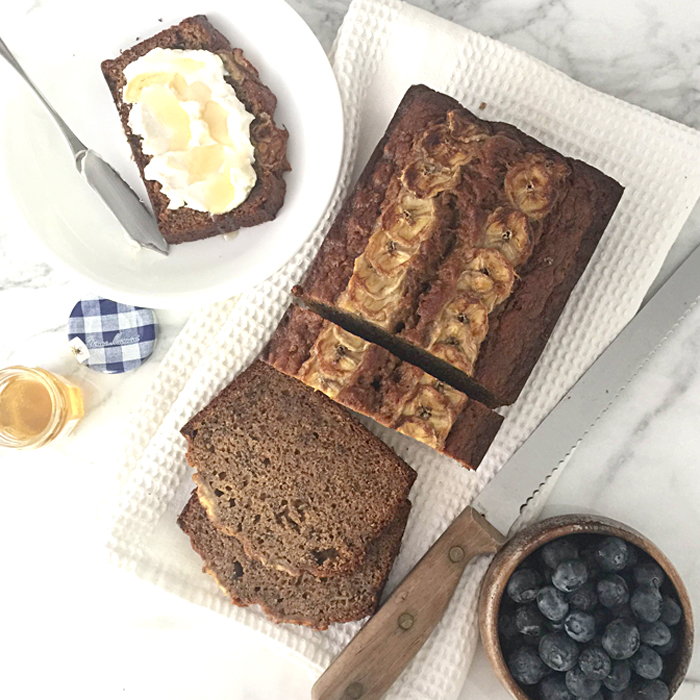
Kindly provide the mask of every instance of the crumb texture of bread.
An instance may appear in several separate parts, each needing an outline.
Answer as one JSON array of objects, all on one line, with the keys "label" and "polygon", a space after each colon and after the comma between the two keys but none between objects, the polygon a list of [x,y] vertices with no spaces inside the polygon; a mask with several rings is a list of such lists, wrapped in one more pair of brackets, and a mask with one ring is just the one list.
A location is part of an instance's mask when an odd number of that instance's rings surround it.
[{"label": "crumb texture of bread", "polygon": [[381,534],[369,545],[364,562],[353,572],[343,576],[320,578],[306,573],[296,576],[265,566],[247,556],[243,547],[236,538],[223,533],[213,525],[194,492],[178,519],[179,527],[189,536],[193,548],[204,560],[204,571],[213,576],[220,588],[239,606],[259,605],[267,616],[275,622],[304,625],[319,630],[326,630],[329,624],[360,620],[376,611],[384,585],[398,552],[410,509],[410,503],[406,500],[400,505],[395,518]]},{"label": "crumb texture of bread", "polygon": [[420,85],[409,88],[388,128],[342,208],[302,284],[295,291],[307,305],[345,328],[358,324],[381,345],[474,398],[487,397],[489,405],[504,405],[515,401],[540,356],[573,289],[589,261],[624,191],[621,185],[586,163],[562,156],[511,125],[481,120],[448,96]]},{"label": "crumb texture of bread", "polygon": [[[286,157],[288,132],[275,124],[276,97],[261,80],[258,71],[245,57],[241,48],[233,48],[228,40],[202,15],[190,17],[121,53],[117,58],[103,61],[100,66],[117,108],[134,158],[144,182],[162,235],[171,244],[193,241],[257,225],[274,219],[284,201],[286,188],[283,173],[291,169]],[[153,48],[165,48],[185,50],[205,50],[216,54],[221,58],[228,75],[226,79],[233,88],[238,98],[255,118],[250,129],[250,135],[255,151],[254,168],[258,179],[247,199],[232,211],[219,215],[213,215],[186,207],[168,209],[169,199],[161,190],[160,183],[145,179],[144,169],[151,158],[142,152],[140,137],[132,132],[128,124],[130,105],[123,101],[122,92],[125,82],[123,70],[129,63],[146,54]]]},{"label": "crumb texture of bread", "polygon": [[332,400],[257,360],[181,429],[188,442],[187,461],[194,468],[198,497],[217,529],[238,539],[249,557],[295,576],[305,572],[317,576],[330,577],[354,571],[363,563],[370,543],[392,522],[406,501],[416,473],[387,446]]},{"label": "crumb texture of bread", "polygon": [[484,457],[503,420],[501,416],[411,364],[403,361],[386,349],[358,337],[323,318],[311,310],[293,305],[288,310],[262,354],[264,360],[280,371],[297,378],[348,408],[372,418],[381,424],[410,436],[455,459],[468,468],[476,468]]}]

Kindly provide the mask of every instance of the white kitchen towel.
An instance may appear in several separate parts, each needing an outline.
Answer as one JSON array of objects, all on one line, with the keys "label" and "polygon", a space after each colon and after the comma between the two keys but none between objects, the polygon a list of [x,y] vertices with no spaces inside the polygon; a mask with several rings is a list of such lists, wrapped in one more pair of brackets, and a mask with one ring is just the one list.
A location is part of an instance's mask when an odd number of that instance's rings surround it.
[{"label": "white kitchen towel", "polygon": [[[620,205],[518,402],[507,411],[506,421],[476,474],[402,435],[364,421],[419,472],[411,497],[414,505],[400,554],[387,587],[390,592],[461,509],[467,505],[636,311],[700,192],[700,133],[590,89],[517,50],[395,0],[353,0],[334,46],[332,60],[344,101],[347,131],[345,160],[336,196],[322,224],[288,265],[232,306],[216,305],[207,324],[206,315],[184,330],[176,348],[166,359],[133,425],[109,545],[113,561],[171,592],[224,614],[258,631],[319,673],[355,634],[361,624],[334,625],[326,632],[270,623],[257,608],[233,608],[209,577],[201,573],[201,563],[174,522],[192,487],[178,428],[253,359],[270,335],[289,302],[288,290],[297,282],[312,259],[349,186],[378,141],[407,87],[421,82],[449,94],[486,119],[509,121],[561,153],[582,159],[618,180],[626,189]],[[479,584],[488,562],[482,559],[471,564],[442,622],[388,696],[405,700],[445,700],[458,694],[475,650],[477,634],[475,611]],[[183,350],[194,342],[207,350],[189,360]],[[534,516],[543,499],[535,498],[521,524]],[[159,387],[171,387],[166,398]]]}]

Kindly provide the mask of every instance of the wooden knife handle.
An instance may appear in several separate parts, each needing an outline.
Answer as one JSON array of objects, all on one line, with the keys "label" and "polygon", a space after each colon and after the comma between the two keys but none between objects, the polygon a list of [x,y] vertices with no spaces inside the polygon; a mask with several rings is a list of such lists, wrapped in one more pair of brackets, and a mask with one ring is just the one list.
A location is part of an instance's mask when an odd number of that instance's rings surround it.
[{"label": "wooden knife handle", "polygon": [[379,610],[332,663],[312,688],[312,700],[379,700],[386,692],[426,641],[441,618],[456,588],[466,564],[476,555],[496,552],[506,539],[477,512],[469,507],[458,516],[402,582]]}]

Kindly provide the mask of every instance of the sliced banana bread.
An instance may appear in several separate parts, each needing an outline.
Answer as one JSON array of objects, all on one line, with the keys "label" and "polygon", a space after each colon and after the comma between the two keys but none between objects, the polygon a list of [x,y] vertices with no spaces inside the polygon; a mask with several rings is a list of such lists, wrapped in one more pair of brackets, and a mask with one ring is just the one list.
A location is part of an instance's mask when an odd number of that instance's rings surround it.
[{"label": "sliced banana bread", "polygon": [[369,546],[363,564],[350,574],[328,578],[320,578],[307,574],[295,577],[281,571],[263,566],[260,562],[248,557],[237,538],[223,534],[210,521],[194,492],[178,519],[179,526],[190,538],[193,548],[204,560],[203,570],[212,575],[222,590],[239,606],[260,605],[267,616],[277,623],[296,623],[324,631],[330,623],[339,623],[362,619],[376,610],[381,593],[398,551],[410,509],[410,503],[406,500],[400,506],[394,520]]},{"label": "sliced banana bread", "polygon": [[[133,156],[143,179],[162,235],[170,243],[174,244],[197,240],[255,225],[274,219],[284,200],[285,194],[284,172],[290,169],[286,156],[288,132],[275,124],[276,97],[260,79],[257,69],[245,58],[241,49],[232,47],[227,39],[213,27],[204,14],[188,18],[124,51],[115,59],[101,62],[102,71],[120,115],[123,127],[131,148]],[[151,157],[143,153],[140,137],[134,134],[127,123],[131,106],[124,101],[122,93],[126,82],[123,71],[128,64],[155,48],[210,51],[220,57],[227,72],[226,80],[233,88],[238,98],[255,118],[250,128],[250,137],[255,153],[254,168],[257,178],[256,183],[245,201],[225,214],[213,215],[184,206],[176,209],[168,209],[170,199],[162,192],[160,183],[145,178],[144,170]]]},{"label": "sliced banana bread", "polygon": [[470,468],[476,468],[491,444],[503,420],[501,416],[414,366],[401,360],[387,350],[363,339],[322,318],[313,311],[292,305],[288,310],[262,355],[263,359],[280,371],[299,379],[349,408],[372,418],[378,422],[423,442]]},{"label": "sliced banana bread", "polygon": [[196,471],[194,477],[200,502],[205,506],[212,521],[223,533],[237,537],[249,557],[297,576],[304,572],[319,576],[333,576],[354,571],[364,561],[369,544],[394,520],[406,499],[416,474],[392,450],[360,424],[346,410],[323,395],[257,360],[181,429],[188,442],[187,460]]},{"label": "sliced banana bread", "polygon": [[450,97],[419,85],[408,90],[387,130],[329,232],[307,276],[293,292],[327,318],[383,346],[426,371],[493,407],[515,401],[539,358],[569,296],[588,263],[624,190],[617,182],[583,162],[562,156],[510,125],[480,120]]}]

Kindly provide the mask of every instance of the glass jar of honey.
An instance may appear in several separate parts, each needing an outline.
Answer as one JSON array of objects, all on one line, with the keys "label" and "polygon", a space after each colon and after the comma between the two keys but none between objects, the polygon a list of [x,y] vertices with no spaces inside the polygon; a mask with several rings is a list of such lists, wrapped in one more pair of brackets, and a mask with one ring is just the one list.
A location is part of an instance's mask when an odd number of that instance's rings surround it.
[{"label": "glass jar of honey", "polygon": [[43,369],[15,366],[0,370],[0,447],[27,449],[41,447],[61,436],[70,433],[84,414],[82,395],[79,388],[62,378]]}]

